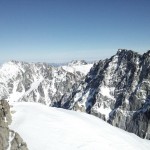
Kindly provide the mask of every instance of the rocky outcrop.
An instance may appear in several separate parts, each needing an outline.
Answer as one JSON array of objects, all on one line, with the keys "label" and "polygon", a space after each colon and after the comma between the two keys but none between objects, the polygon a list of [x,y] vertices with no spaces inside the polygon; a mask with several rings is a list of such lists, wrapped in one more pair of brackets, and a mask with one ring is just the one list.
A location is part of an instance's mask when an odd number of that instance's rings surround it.
[{"label": "rocky outcrop", "polygon": [[8,126],[11,122],[10,106],[9,106],[8,102],[4,100],[0,100],[0,150],[28,150],[26,143],[23,141],[19,134],[9,129],[9,126]]},{"label": "rocky outcrop", "polygon": [[86,77],[84,81],[81,82],[77,89],[74,90],[67,98],[66,103],[62,107],[69,109],[84,111],[99,117],[113,125],[128,131],[134,133],[143,138],[150,139],[150,51],[141,55],[137,53],[130,50],[123,49],[119,49],[116,55],[113,56],[109,59],[95,63],[93,67],[90,71]]}]

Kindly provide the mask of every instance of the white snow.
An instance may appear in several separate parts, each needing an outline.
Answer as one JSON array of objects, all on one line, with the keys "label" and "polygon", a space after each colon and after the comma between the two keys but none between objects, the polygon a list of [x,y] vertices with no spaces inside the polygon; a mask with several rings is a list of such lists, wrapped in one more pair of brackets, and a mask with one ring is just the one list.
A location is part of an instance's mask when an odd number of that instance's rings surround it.
[{"label": "white snow", "polygon": [[77,72],[78,71],[84,74],[85,75],[88,73],[93,65],[94,64],[89,64],[85,65],[78,65],[66,66],[62,66],[62,68],[66,71],[73,73]]},{"label": "white snow", "polygon": [[103,85],[100,89],[101,93],[103,96],[107,96],[109,98],[114,99],[114,97],[109,93],[113,93],[114,89],[115,88],[111,88],[104,86]]},{"label": "white snow", "polygon": [[97,112],[101,112],[100,113],[105,115],[106,120],[110,119],[109,118],[109,114],[112,110],[111,111],[110,107],[108,107],[104,108],[104,105],[100,105],[102,106],[98,108],[97,106],[96,110]]},{"label": "white snow", "polygon": [[55,108],[50,108],[50,107],[35,103],[27,103],[21,102],[23,103],[13,103],[14,108],[11,108],[17,112],[13,116],[13,121],[10,128],[18,132],[27,144],[30,150],[121,150],[148,150],[150,146],[150,141],[142,139],[133,134],[132,134],[110,125],[98,118],[88,114],[72,111]]},{"label": "white snow", "polygon": [[82,92],[79,92],[78,94],[77,92],[74,98],[74,102],[77,102],[78,101],[81,96],[82,98]]},{"label": "white snow", "polygon": [[14,138],[15,134],[11,132],[9,132],[9,148],[8,146],[7,150],[11,150],[11,143]]},{"label": "white snow", "polygon": [[26,92],[24,95],[28,95],[29,93],[35,89],[37,89],[40,84],[44,79],[42,78],[38,80],[33,82],[31,85],[30,89],[27,91]]},{"label": "white snow", "polygon": [[16,76],[19,71],[19,67],[18,66],[13,64],[12,62],[8,62],[8,63],[3,64],[0,69],[0,82],[4,82],[8,80],[9,78],[13,78],[13,76]]}]

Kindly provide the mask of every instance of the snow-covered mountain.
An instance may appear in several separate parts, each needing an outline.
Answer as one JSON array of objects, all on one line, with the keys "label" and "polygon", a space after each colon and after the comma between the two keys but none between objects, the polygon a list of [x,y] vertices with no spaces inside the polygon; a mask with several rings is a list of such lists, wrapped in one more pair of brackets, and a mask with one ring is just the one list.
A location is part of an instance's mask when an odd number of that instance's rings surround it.
[{"label": "snow-covered mountain", "polygon": [[[79,61],[77,61],[78,64],[75,63],[70,66],[71,65],[56,67],[54,67],[48,64],[44,63],[30,63],[15,61],[11,61],[2,65],[0,69],[0,99],[6,99],[9,101],[23,101],[38,102],[43,103],[47,105],[53,106],[57,106],[58,108],[62,96],[65,94],[70,93],[78,84],[85,76],[92,66],[92,64],[86,64]],[[79,63],[81,64],[79,67]]]},{"label": "snow-covered mountain", "polygon": [[12,110],[16,112],[13,115],[13,121],[10,128],[18,132],[23,138],[26,142],[29,150],[84,150],[120,150],[120,149],[124,150],[128,149],[129,150],[148,150],[150,146],[150,141],[142,139],[135,135],[124,131],[110,125],[98,118],[87,114],[78,112],[55,108],[50,108],[50,107],[35,103],[26,103],[14,103]]},{"label": "snow-covered mountain", "polygon": [[83,61],[74,61],[64,66],[55,67],[42,63],[30,63],[11,61],[2,65],[0,71],[0,99],[6,99],[9,101],[18,101],[37,102],[52,106],[86,112],[101,118],[114,126],[118,127],[127,131],[132,132],[143,138],[150,139],[150,68],[150,50],[142,55],[139,54],[130,50],[123,49],[119,49],[117,53],[109,59],[101,60],[93,65],[94,64],[88,64]]},{"label": "snow-covered mountain", "polygon": [[134,133],[143,138],[150,139],[150,50],[142,55],[139,54],[130,50],[119,49],[116,55],[113,56],[109,59],[104,60],[94,64],[94,65],[86,77],[84,81],[80,83],[79,87],[69,95],[68,100],[64,106],[65,108],[70,109],[83,111],[94,115],[99,117],[115,126]]}]

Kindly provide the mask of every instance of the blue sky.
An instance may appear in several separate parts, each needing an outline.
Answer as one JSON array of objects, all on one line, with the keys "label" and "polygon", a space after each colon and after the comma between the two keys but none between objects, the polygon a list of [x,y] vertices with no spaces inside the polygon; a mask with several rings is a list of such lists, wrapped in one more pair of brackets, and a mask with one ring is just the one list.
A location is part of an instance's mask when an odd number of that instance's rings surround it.
[{"label": "blue sky", "polygon": [[65,62],[74,59],[96,60],[103,59],[112,55],[115,54],[118,48],[123,48],[132,49],[140,53],[146,52],[150,47],[150,0],[0,0],[0,62],[2,62],[14,59],[16,60],[31,61],[60,62]]}]

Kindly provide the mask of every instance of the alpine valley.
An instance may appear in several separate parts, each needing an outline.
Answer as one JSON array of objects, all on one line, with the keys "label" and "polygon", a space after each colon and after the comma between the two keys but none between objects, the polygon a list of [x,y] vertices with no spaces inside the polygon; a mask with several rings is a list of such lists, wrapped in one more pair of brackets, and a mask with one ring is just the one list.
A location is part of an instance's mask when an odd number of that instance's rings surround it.
[{"label": "alpine valley", "polygon": [[112,125],[127,131],[134,133],[140,137],[150,140],[150,50],[142,55],[131,50],[119,49],[115,55],[108,59],[98,61],[94,63],[88,63],[84,61],[73,61],[67,65],[55,66],[44,63],[31,63],[16,61],[10,61],[1,65],[0,72],[0,99],[5,99],[11,104],[15,102],[32,102],[41,103],[49,106],[84,112],[98,117]]}]

